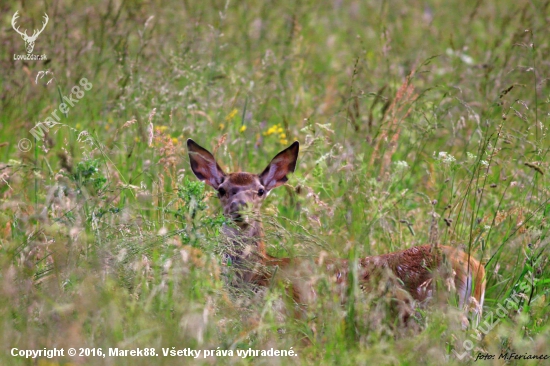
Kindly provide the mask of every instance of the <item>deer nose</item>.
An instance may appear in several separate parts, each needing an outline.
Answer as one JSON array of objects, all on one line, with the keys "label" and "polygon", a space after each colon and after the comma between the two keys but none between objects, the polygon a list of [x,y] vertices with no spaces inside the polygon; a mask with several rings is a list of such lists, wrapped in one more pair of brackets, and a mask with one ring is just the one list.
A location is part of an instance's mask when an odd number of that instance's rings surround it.
[{"label": "deer nose", "polygon": [[232,202],[231,201],[230,208],[231,212],[236,212],[240,211],[246,207],[246,202],[243,200],[236,200]]}]

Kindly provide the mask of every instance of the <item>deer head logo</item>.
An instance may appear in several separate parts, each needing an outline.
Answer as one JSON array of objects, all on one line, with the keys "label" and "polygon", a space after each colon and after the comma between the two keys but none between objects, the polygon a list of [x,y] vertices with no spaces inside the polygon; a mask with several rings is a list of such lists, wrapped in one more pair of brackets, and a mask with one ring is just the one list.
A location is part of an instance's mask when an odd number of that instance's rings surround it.
[{"label": "deer head logo", "polygon": [[28,36],[26,28],[24,32],[19,31],[19,27],[16,26],[16,22],[19,17],[17,10],[12,19],[12,26],[16,32],[20,34],[23,39],[25,43],[25,47],[28,54],[32,53],[34,48],[35,42],[39,34],[43,31],[47,24],[49,19],[46,13],[44,16],[44,20],[43,24],[42,29],[38,30],[34,30],[32,36]]}]

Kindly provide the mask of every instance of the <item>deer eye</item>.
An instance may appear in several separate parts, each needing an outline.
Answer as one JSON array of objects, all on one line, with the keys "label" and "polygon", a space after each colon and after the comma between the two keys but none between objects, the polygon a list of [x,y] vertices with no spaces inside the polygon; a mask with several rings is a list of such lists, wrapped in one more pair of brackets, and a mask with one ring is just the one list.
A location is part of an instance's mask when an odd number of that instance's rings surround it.
[{"label": "deer eye", "polygon": [[224,188],[219,188],[218,191],[219,196],[221,197],[225,196],[226,192]]},{"label": "deer eye", "polygon": [[258,196],[260,196],[260,197],[264,195],[265,191],[264,189],[260,188],[258,191]]}]

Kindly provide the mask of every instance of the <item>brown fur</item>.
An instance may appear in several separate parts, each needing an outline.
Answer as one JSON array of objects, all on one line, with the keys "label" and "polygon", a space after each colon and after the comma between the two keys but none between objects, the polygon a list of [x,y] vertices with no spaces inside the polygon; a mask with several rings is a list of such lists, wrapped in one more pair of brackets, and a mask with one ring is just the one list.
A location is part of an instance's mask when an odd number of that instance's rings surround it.
[{"label": "brown fur", "polygon": [[[250,220],[248,214],[256,216],[269,190],[281,185],[287,181],[287,174],[294,171],[298,154],[298,143],[296,142],[276,156],[260,175],[244,172],[225,174],[210,153],[192,141],[188,140],[191,166],[197,177],[224,194],[220,196],[225,215],[236,220],[238,228],[225,227],[223,231],[230,243],[227,255],[230,259],[241,281],[259,286],[269,286],[274,280],[273,273],[278,272],[291,281],[296,280],[295,272],[304,262],[290,258],[276,258],[267,254],[263,238],[263,228],[261,222],[257,219]],[[446,246],[432,247],[427,244],[387,254],[366,257],[359,260],[358,276],[362,287],[368,289],[372,281],[379,279],[387,269],[396,277],[395,286],[402,288],[416,301],[423,301],[432,296],[434,285],[434,278],[439,274],[449,285],[453,284],[459,296],[459,305],[473,307],[476,313],[481,317],[485,288],[485,269],[477,260],[460,250]],[[342,289],[347,286],[349,264],[347,260],[341,259],[316,260],[315,265],[324,269]],[[292,288],[292,294],[296,302],[300,304],[307,303],[314,291],[298,284]],[[261,189],[266,192],[260,195]]]},{"label": "brown fur", "polygon": [[245,185],[249,185],[253,183],[257,180],[258,180],[257,176],[254,175],[249,173],[243,172],[237,172],[239,173],[234,173],[228,174],[227,180],[233,185],[237,185],[240,186]]},{"label": "brown fur", "polygon": [[[484,300],[485,284],[485,271],[483,266],[475,259],[462,251],[446,246],[439,246],[440,253],[434,253],[431,245],[423,245],[383,255],[366,257],[359,260],[359,279],[367,288],[371,281],[382,275],[381,271],[387,269],[391,271],[415,301],[422,302],[432,296],[434,277],[448,264],[454,273],[446,274],[441,274],[444,280],[451,279],[454,283],[456,291],[459,297],[459,306],[470,305],[475,306],[474,312],[480,315]],[[336,284],[346,284],[348,277],[349,261],[342,259],[330,259],[325,261],[315,260],[316,265],[323,265],[328,273],[332,275]],[[258,256],[263,268],[277,266],[285,270],[299,265],[300,261],[289,258],[275,258],[265,253],[265,246],[262,242],[259,248],[264,249]],[[271,279],[268,272],[259,272],[254,276],[250,278],[251,282],[263,286],[267,285]],[[475,299],[478,304],[471,304],[471,296]]]}]

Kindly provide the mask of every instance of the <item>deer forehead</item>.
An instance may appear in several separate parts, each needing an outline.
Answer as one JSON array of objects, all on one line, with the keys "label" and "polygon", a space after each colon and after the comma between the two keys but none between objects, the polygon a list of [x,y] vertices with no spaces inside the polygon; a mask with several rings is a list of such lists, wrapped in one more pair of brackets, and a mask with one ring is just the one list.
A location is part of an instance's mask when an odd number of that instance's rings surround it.
[{"label": "deer forehead", "polygon": [[238,192],[240,197],[242,194],[249,195],[252,197],[259,191],[257,190],[263,187],[263,186],[258,175],[249,173],[232,173],[226,175],[224,180],[222,184],[218,187],[223,189],[230,193],[230,197],[236,195]]},{"label": "deer forehead", "polygon": [[244,172],[239,172],[237,173],[232,173],[228,175],[223,185],[237,186],[244,187],[253,187],[261,185],[258,175]]}]

